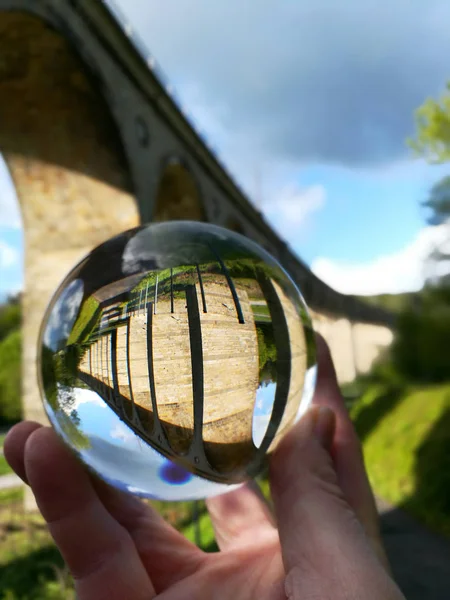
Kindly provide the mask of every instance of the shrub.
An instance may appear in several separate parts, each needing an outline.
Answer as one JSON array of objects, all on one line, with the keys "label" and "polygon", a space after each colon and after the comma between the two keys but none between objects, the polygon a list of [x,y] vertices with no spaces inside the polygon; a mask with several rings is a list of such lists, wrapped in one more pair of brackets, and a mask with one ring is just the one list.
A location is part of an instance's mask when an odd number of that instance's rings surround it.
[{"label": "shrub", "polygon": [[444,289],[429,289],[424,292],[420,306],[408,308],[401,313],[398,320],[398,331],[393,348],[393,361],[400,374],[404,375],[412,380],[426,382],[442,382],[448,380],[450,376],[450,354],[449,350],[450,330],[450,302],[447,302],[448,291]]},{"label": "shrub", "polygon": [[22,415],[21,396],[21,333],[18,328],[8,334],[0,343],[0,422],[7,423],[11,423],[19,421]]},{"label": "shrub", "polygon": [[17,302],[7,302],[9,303],[0,306],[0,341],[7,337],[11,332],[19,328],[21,323],[21,305]]}]

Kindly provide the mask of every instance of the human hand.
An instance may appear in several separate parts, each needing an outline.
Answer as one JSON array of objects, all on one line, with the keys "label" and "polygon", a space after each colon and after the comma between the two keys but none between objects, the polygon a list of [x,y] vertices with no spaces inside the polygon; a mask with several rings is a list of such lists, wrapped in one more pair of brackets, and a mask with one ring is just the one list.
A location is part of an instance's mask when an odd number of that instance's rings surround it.
[{"label": "human hand", "polygon": [[74,577],[79,600],[192,600],[285,600],[401,600],[403,596],[391,579],[379,534],[377,512],[364,467],[360,445],[342,400],[327,347],[319,338],[319,376],[313,407],[282,441],[271,459],[270,478],[274,507],[273,515],[253,484],[207,501],[220,552],[205,554],[171,527],[153,510],[138,499],[118,491],[91,477],[59,440],[52,429],[30,422],[23,422],[13,428],[5,441],[4,450],[7,460],[19,476],[32,487],[39,507],[58,546]]}]

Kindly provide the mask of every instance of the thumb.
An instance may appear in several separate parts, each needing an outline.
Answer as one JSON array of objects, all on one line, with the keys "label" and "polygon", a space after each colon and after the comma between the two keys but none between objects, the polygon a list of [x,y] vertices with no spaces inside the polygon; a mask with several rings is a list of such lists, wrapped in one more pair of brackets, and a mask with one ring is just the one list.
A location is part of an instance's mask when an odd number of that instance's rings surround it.
[{"label": "thumb", "polygon": [[331,531],[342,521],[349,509],[345,504],[330,452],[336,424],[335,414],[329,407],[313,406],[307,411],[296,425],[279,444],[270,464],[270,479],[271,489],[283,552],[284,563],[287,570],[297,564],[299,555],[304,553],[304,544],[317,546],[325,542],[324,537],[329,537]]},{"label": "thumb", "polygon": [[[375,579],[384,588],[389,585],[388,577],[372,549],[361,525],[341,489],[330,452],[334,434],[335,418],[333,411],[326,406],[314,406],[308,410],[298,423],[280,443],[270,462],[270,474],[271,488],[279,532],[286,575],[286,586],[294,585],[295,590],[290,588],[288,598],[296,598],[300,590],[303,597],[329,597],[330,590],[354,592],[359,583],[363,587]],[[337,593],[336,598],[355,596],[342,596]]]}]

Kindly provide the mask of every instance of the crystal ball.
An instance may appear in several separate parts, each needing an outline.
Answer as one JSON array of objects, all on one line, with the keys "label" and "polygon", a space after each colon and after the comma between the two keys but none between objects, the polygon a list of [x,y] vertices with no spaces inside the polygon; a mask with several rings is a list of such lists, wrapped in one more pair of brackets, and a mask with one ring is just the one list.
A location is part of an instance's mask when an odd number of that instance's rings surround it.
[{"label": "crystal ball", "polygon": [[49,304],[40,332],[38,369],[43,402],[51,423],[62,439],[91,471],[110,484],[139,496],[169,500],[198,499],[224,493],[262,472],[268,456],[291,426],[301,417],[311,401],[315,383],[316,365],[313,331],[307,307],[296,285],[275,259],[250,239],[220,227],[196,222],[176,221],[143,226],[123,233],[97,247],[68,273]]}]

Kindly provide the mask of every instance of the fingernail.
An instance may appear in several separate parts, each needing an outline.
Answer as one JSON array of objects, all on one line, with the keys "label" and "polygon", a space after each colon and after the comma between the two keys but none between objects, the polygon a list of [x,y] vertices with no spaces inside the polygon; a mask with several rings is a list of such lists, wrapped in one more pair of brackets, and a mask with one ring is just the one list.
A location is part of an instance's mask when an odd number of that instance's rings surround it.
[{"label": "fingernail", "polygon": [[334,432],[335,420],[334,412],[329,408],[325,406],[318,407],[314,428],[314,434],[322,446],[328,450],[331,446]]}]

